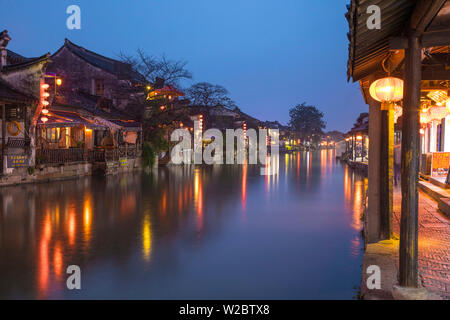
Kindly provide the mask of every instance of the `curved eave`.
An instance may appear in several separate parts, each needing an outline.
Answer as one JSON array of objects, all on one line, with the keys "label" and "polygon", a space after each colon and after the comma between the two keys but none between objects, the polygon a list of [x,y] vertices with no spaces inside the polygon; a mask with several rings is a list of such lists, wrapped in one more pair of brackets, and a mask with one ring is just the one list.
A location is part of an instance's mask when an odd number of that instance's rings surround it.
[{"label": "curved eave", "polygon": [[50,52],[46,54],[41,56],[37,58],[33,59],[20,63],[11,65],[7,65],[2,68],[1,72],[6,74],[7,73],[23,69],[26,69],[34,65],[44,62],[48,62],[50,56]]}]

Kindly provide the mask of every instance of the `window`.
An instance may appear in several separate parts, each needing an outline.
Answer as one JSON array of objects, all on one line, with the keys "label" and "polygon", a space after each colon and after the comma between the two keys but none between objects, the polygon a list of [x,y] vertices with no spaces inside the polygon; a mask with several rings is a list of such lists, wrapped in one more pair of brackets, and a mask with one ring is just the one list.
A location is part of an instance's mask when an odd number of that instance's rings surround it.
[{"label": "window", "polygon": [[60,135],[60,128],[47,128],[46,131],[46,140],[51,143],[56,143],[59,141]]},{"label": "window", "polygon": [[94,146],[101,146],[101,142],[105,135],[105,132],[107,131],[101,130],[95,130],[94,133]]},{"label": "window", "polygon": [[103,96],[104,94],[104,83],[103,79],[94,79],[94,94],[98,96]]},{"label": "window", "polygon": [[24,118],[24,107],[15,105],[6,105],[6,119],[10,121],[16,121],[23,120]]}]

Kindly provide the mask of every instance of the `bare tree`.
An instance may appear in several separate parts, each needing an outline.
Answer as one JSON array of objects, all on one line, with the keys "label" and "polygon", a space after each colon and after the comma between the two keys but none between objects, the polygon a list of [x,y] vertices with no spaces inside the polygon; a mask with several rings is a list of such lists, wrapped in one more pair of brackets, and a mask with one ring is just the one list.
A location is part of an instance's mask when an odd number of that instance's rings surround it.
[{"label": "bare tree", "polygon": [[142,49],[138,49],[134,55],[126,54],[122,52],[119,54],[119,58],[124,62],[129,63],[135,71],[140,73],[145,79],[147,81],[154,84],[157,78],[163,78],[166,84],[178,85],[180,80],[185,79],[192,79],[192,74],[186,69],[187,61],[182,61],[170,60],[164,55],[160,57],[156,57],[145,53]]},{"label": "bare tree", "polygon": [[187,91],[187,96],[191,101],[192,105],[210,106],[214,106],[221,105],[228,108],[232,109],[236,106],[233,100],[228,97],[228,91],[223,86],[217,85],[212,84],[207,82],[202,82],[192,85]]}]

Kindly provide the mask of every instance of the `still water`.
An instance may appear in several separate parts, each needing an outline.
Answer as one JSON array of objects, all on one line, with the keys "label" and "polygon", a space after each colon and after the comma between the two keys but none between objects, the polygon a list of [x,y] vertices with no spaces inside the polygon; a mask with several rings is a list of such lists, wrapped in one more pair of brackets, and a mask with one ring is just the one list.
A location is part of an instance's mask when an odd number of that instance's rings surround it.
[{"label": "still water", "polygon": [[[324,150],[319,152],[281,155],[273,165],[279,168],[279,175],[260,176],[260,166],[181,166],[162,168],[151,174],[131,174],[108,177],[89,177],[60,182],[2,188],[0,199],[0,298],[75,299],[85,298],[166,299],[351,299],[360,283],[362,254],[361,217],[366,180],[335,160],[334,151]],[[68,265],[78,265],[81,269],[81,290],[69,291],[66,286]]]}]

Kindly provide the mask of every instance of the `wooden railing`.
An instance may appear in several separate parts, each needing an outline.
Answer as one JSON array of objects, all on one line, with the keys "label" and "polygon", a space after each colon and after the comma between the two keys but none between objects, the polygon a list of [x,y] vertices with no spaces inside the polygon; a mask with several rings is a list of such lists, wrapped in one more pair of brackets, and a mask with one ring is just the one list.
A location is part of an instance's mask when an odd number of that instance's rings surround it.
[{"label": "wooden railing", "polygon": [[59,163],[80,162],[85,161],[85,154],[84,149],[80,148],[71,148],[67,149],[36,149],[36,164],[54,164]]},{"label": "wooden railing", "polygon": [[75,162],[102,162],[117,161],[121,158],[135,159],[139,155],[139,151],[135,146],[131,147],[120,146],[119,148],[109,149],[103,149],[85,150],[82,148],[56,149],[36,149],[36,162],[38,165],[43,164],[61,164]]}]

